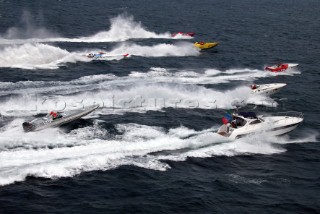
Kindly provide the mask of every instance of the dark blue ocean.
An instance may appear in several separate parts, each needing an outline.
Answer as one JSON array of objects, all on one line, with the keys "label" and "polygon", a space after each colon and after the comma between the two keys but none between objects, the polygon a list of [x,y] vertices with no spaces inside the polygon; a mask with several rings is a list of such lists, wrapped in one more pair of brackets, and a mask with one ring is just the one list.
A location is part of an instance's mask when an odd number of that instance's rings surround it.
[{"label": "dark blue ocean", "polygon": [[[59,0],[26,1],[0,0],[0,213],[320,213],[320,182],[319,107],[320,79],[319,70],[320,48],[320,0],[259,0],[146,1],[137,0],[81,1]],[[245,111],[253,111],[261,115],[271,115],[279,112],[296,111],[304,113],[304,121],[295,130],[284,136],[276,137],[263,133],[229,141],[215,133],[221,124],[221,119],[227,110],[234,109],[236,103]],[[51,110],[70,111],[98,103],[100,108],[83,118],[58,128],[47,129],[37,132],[24,132],[21,123],[43,117]],[[280,83],[288,84],[273,96],[253,96],[249,86],[253,84]],[[298,63],[298,67],[279,73],[266,72],[263,67],[277,63]],[[220,42],[216,48],[201,51],[192,46],[195,41]],[[105,59],[97,61],[86,57],[88,53],[106,52],[109,56]],[[172,37],[174,32],[195,32],[195,37],[182,36]]]}]

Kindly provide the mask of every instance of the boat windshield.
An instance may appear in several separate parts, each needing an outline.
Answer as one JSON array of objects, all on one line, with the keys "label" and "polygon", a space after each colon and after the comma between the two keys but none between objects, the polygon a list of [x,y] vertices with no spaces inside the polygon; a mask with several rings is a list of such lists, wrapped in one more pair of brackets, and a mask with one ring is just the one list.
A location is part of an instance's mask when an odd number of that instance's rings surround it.
[{"label": "boat windshield", "polygon": [[250,122],[250,125],[258,124],[262,122],[261,121],[257,119],[255,120]]},{"label": "boat windshield", "polygon": [[242,119],[244,118],[239,117],[235,117],[233,121],[230,123],[231,127],[236,129],[237,128],[244,126],[246,124],[246,120]]},{"label": "boat windshield", "polygon": [[245,125],[246,123],[247,122],[243,119],[239,117],[236,118],[236,123],[237,127],[241,126],[240,127]]}]

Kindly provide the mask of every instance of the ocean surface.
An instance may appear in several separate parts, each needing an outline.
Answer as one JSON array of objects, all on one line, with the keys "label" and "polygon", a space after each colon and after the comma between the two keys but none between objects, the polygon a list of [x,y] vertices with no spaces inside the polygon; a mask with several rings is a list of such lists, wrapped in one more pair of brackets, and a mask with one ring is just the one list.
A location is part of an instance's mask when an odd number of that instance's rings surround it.
[{"label": "ocean surface", "polygon": [[[320,0],[262,0],[140,1],[116,0],[102,1],[38,0],[34,1],[0,0],[0,213],[320,213],[320,147],[319,143],[320,83],[319,67],[320,53]],[[254,111],[258,114],[270,115],[286,111],[296,111],[304,113],[304,122],[292,132],[280,137],[272,137],[267,134],[257,134],[231,141],[215,133],[221,124],[221,119],[226,111],[234,108],[235,104],[241,105],[242,111]],[[70,111],[94,104],[99,104],[100,108],[88,116],[59,128],[47,129],[42,131],[25,133],[21,126],[22,122],[45,116],[51,110]],[[273,96],[252,96],[249,85],[253,84],[286,83],[286,87]],[[265,72],[263,67],[281,62],[298,63],[299,67],[280,73]],[[219,41],[219,45],[213,49],[200,51],[192,46],[195,41]],[[111,57],[102,61],[90,60],[86,54],[106,51]],[[181,36],[173,38],[170,34],[180,32],[195,32],[195,37]]]}]

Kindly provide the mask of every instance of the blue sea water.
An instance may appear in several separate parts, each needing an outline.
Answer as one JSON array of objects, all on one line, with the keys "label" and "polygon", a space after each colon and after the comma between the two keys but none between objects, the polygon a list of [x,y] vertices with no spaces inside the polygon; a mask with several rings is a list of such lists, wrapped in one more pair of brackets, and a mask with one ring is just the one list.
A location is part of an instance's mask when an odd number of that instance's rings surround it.
[{"label": "blue sea water", "polygon": [[[300,1],[296,0],[192,1],[83,1],[20,1],[2,0],[0,4],[0,163],[0,213],[257,213],[320,213],[320,190],[319,103],[320,12],[319,0]],[[225,110],[232,108],[235,101],[247,104],[243,109],[266,115],[284,111],[298,111],[304,114],[304,122],[290,134],[279,137],[256,135],[230,142],[215,134]],[[70,110],[98,102],[103,107],[87,117],[60,128],[50,129],[32,133],[23,132],[21,122],[42,116],[52,109]],[[253,83],[287,83],[286,87],[272,97],[261,96],[252,98],[248,86]],[[297,69],[277,74],[264,71],[263,67],[279,62],[299,63]],[[195,41],[219,41],[219,46],[210,50],[200,51],[192,47]],[[91,61],[85,54],[102,51],[114,56],[104,61]],[[181,31],[197,33],[193,39],[186,37],[172,38],[170,34]],[[129,57],[118,56],[128,53]]]}]

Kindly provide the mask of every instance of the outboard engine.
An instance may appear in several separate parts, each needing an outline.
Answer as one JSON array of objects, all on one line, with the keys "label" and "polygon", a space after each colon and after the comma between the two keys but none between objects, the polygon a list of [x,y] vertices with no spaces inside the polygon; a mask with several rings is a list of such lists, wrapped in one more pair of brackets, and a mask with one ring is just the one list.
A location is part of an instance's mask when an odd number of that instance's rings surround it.
[{"label": "outboard engine", "polygon": [[33,131],[35,128],[35,127],[32,123],[26,122],[25,121],[22,125],[25,132]]}]

